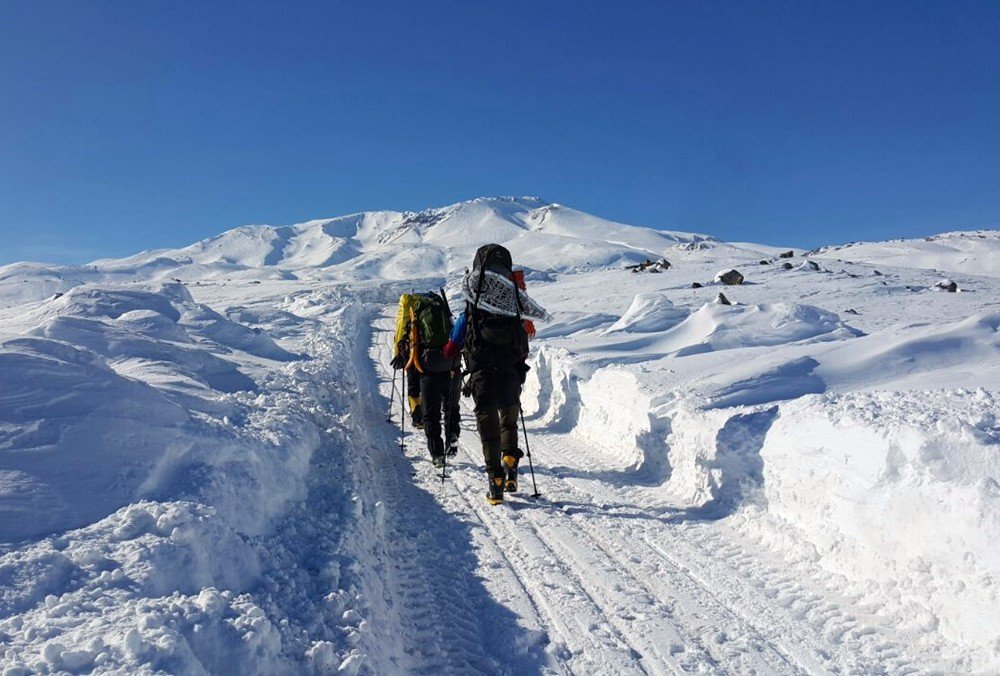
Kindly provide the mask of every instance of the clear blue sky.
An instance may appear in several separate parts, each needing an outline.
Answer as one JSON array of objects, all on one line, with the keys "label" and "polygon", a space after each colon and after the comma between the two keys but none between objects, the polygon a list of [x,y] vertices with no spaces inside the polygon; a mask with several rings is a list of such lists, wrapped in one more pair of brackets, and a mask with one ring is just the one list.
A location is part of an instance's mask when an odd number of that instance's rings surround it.
[{"label": "clear blue sky", "polygon": [[1000,227],[1000,2],[478,2],[233,2],[127,1],[117,2],[5,0],[0,12],[0,263],[27,258],[69,263],[187,243],[244,223],[282,224],[369,209],[421,209],[482,195],[533,194],[616,220],[655,227],[708,232],[724,238],[801,245],[924,234],[951,228]]}]

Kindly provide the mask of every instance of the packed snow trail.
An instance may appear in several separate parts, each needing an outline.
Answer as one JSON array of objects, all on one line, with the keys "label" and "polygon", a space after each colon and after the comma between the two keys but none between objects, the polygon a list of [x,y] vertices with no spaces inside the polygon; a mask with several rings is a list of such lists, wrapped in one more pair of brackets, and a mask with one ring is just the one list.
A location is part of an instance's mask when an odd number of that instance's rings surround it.
[{"label": "packed snow trail", "polygon": [[[875,614],[847,605],[822,586],[829,575],[809,570],[810,589],[781,569],[781,564],[744,543],[722,523],[701,513],[628,503],[626,487],[590,477],[586,458],[595,456],[580,439],[529,428],[542,500],[531,500],[526,460],[522,461],[521,492],[497,508],[486,503],[481,453],[471,414],[465,412],[460,454],[444,485],[429,463],[423,434],[408,432],[406,459],[415,465],[414,483],[458,519],[473,522],[481,535],[475,539],[478,568],[494,598],[503,599],[532,631],[545,631],[551,668],[577,673],[905,673],[918,670],[905,656],[907,652]],[[388,345],[384,333],[375,333],[371,358],[381,373],[383,395],[389,395]],[[384,317],[379,327],[386,332],[392,323]],[[391,453],[399,453],[398,444],[386,443]]]}]

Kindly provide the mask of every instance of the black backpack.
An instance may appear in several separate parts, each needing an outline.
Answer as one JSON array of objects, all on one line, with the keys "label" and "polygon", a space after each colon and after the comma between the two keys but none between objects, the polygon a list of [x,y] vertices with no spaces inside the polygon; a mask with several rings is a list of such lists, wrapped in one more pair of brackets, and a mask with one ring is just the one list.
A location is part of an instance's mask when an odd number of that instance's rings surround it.
[{"label": "black backpack", "polygon": [[[466,342],[466,354],[474,364],[490,360],[494,366],[499,365],[497,360],[508,361],[512,365],[523,360],[528,351],[528,338],[520,317],[512,317],[496,314],[477,308],[474,303],[467,303],[468,334]],[[477,277],[472,280],[476,303],[482,288],[485,271],[495,272],[509,279],[513,277],[512,259],[508,250],[499,244],[489,244],[478,248],[474,259],[473,273],[479,272]]]}]

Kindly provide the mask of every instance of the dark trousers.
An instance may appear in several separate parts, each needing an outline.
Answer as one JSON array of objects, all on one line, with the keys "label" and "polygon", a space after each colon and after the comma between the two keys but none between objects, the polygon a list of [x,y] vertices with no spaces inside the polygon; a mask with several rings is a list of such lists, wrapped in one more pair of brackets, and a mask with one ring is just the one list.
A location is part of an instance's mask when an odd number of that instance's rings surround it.
[{"label": "dark trousers", "polygon": [[460,430],[460,416],[459,403],[461,380],[457,373],[453,377],[451,371],[436,373],[425,373],[421,375],[419,381],[421,406],[423,410],[424,429],[427,439],[429,452],[433,458],[445,454],[445,441],[442,437],[442,415],[447,425],[447,436],[457,438]]},{"label": "dark trousers", "polygon": [[477,425],[482,444],[484,460],[489,471],[499,471],[501,455],[508,452],[519,457],[518,444],[518,418],[520,411],[521,376],[519,372],[512,370],[494,370],[490,369],[472,373],[470,383],[475,406]]}]

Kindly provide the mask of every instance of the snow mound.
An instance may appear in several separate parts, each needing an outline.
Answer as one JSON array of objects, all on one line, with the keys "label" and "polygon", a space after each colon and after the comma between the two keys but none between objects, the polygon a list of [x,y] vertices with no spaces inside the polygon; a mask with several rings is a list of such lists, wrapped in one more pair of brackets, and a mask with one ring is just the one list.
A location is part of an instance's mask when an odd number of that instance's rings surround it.
[{"label": "snow mound", "polygon": [[[138,673],[154,670],[175,673],[262,673],[288,671],[291,666],[279,656],[281,641],[277,629],[246,591],[259,583],[261,569],[257,556],[246,540],[225,526],[213,509],[190,502],[155,503],[144,501],[129,505],[91,526],[0,556],[0,574],[15,583],[0,598],[0,618],[15,614],[20,621],[4,623],[5,643],[17,649],[8,652],[4,664],[14,673],[83,673],[112,671]],[[41,626],[49,640],[37,641],[34,634]]]},{"label": "snow mound", "polygon": [[[258,385],[231,357],[236,353],[280,363],[296,358],[263,332],[232,321],[194,301],[183,285],[169,284],[156,289],[77,287],[24,315],[29,324],[22,337],[5,341],[0,348],[5,387],[0,392],[0,542],[17,541],[92,523],[138,498],[182,493],[190,498],[209,486],[216,492],[215,506],[232,519],[232,526],[245,532],[259,532],[301,488],[302,464],[316,445],[316,434],[304,420],[271,410],[265,399],[254,402]],[[258,422],[295,432],[296,441],[278,446],[269,439],[274,432],[258,429]],[[241,501],[219,502],[217,497],[255,496],[256,510],[245,510]],[[239,430],[230,424],[231,419],[244,421]],[[256,453],[256,463],[240,457]]]},{"label": "snow mound", "polygon": [[974,315],[962,321],[941,325],[924,322],[906,325],[872,335],[835,349],[825,356],[820,371],[825,379],[841,388],[930,388],[946,386],[991,387],[995,382],[995,374],[1000,368],[1000,311]]},{"label": "snow mound", "polygon": [[189,414],[152,387],[117,374],[96,353],[54,340],[27,338],[5,342],[0,349],[0,366],[5,384],[0,396],[0,541],[17,541],[56,530],[92,523],[132,499],[151,470],[152,448],[165,455],[179,450],[186,444],[195,444],[195,437],[183,431],[189,422]]},{"label": "snow mound", "polygon": [[607,333],[623,332],[648,333],[663,331],[671,328],[684,320],[689,314],[688,309],[676,307],[665,295],[656,293],[641,293],[636,295],[625,314],[606,330]]},{"label": "snow mound", "polygon": [[732,305],[706,304],[681,323],[664,334],[657,349],[683,356],[714,351],[763,346],[773,346],[804,342],[832,341],[858,336],[860,332],[843,323],[836,314],[814,306],[790,303],[742,306]]}]

